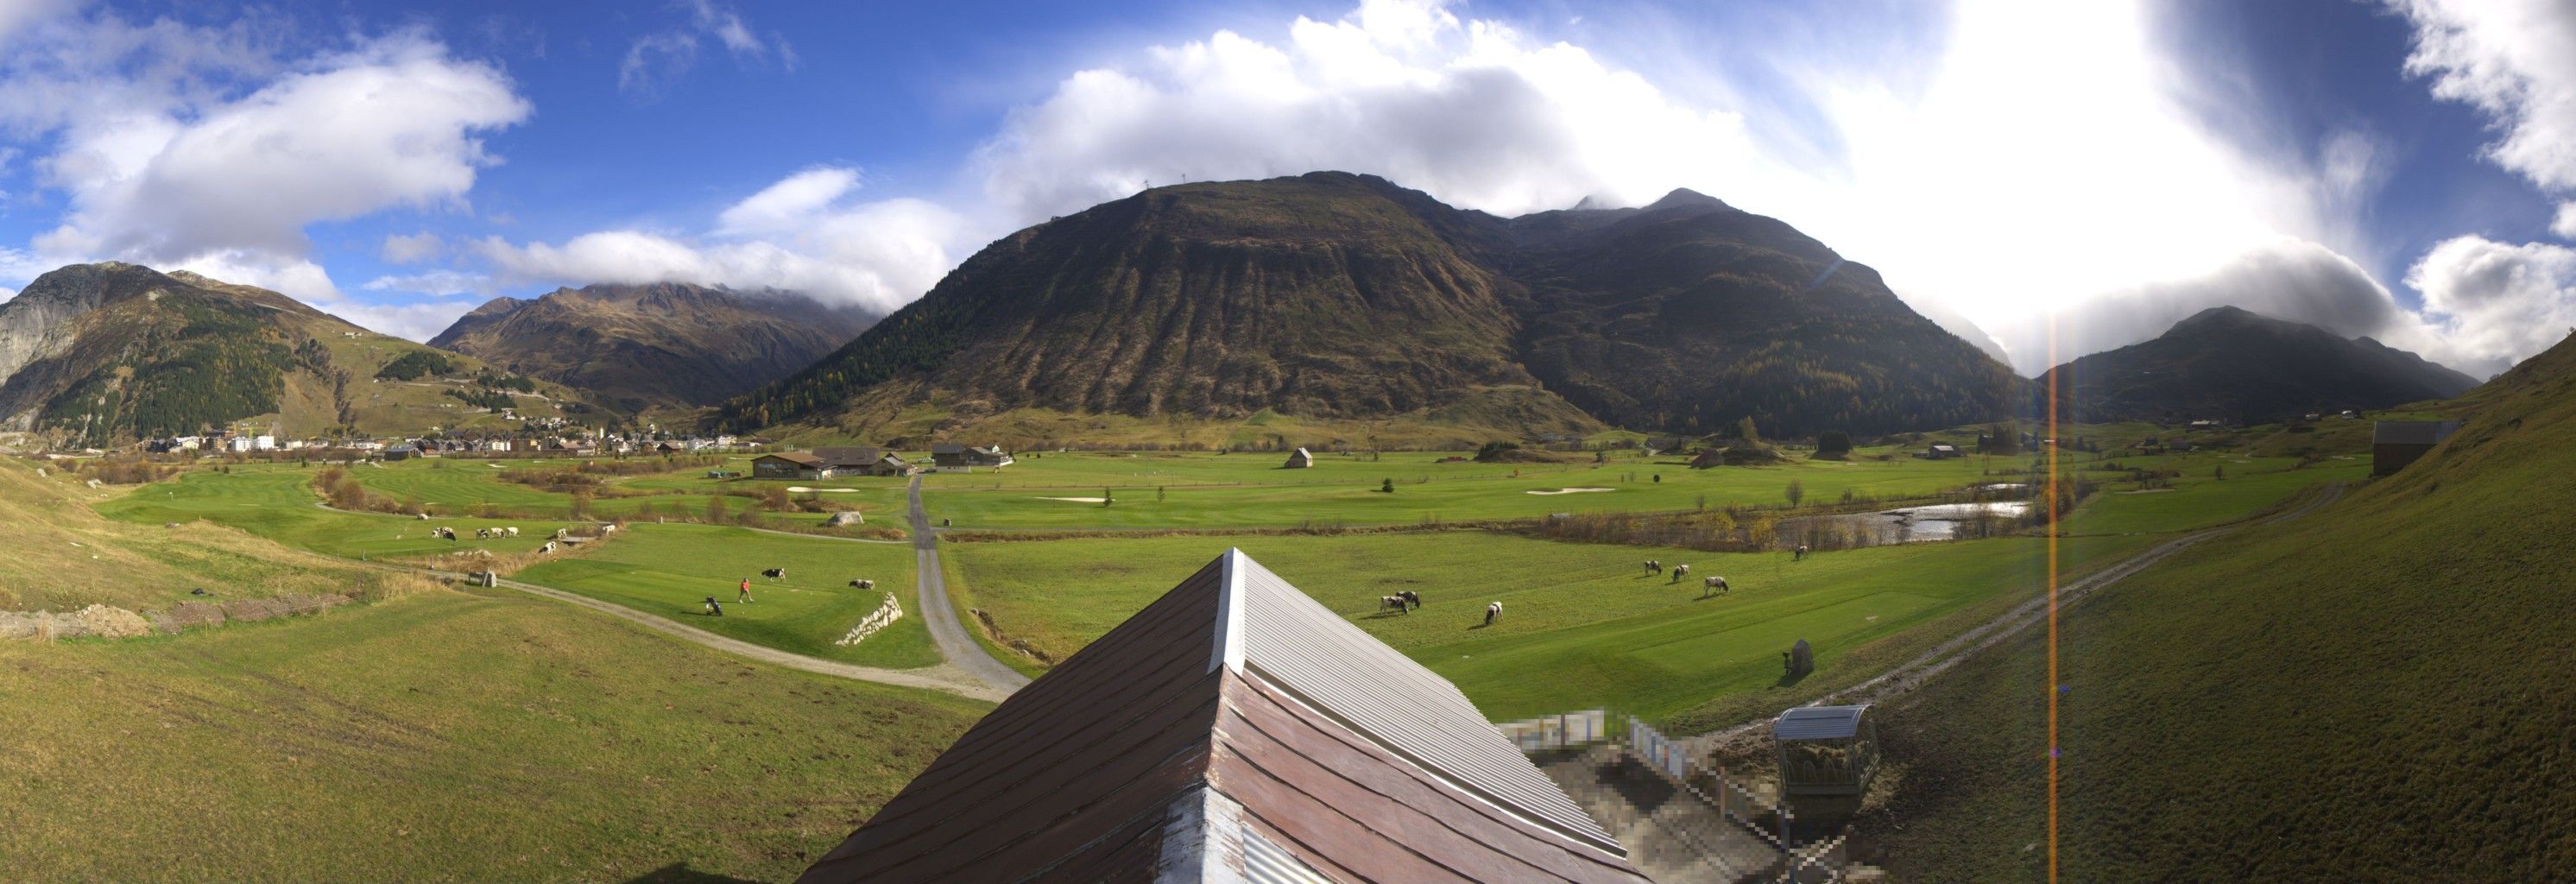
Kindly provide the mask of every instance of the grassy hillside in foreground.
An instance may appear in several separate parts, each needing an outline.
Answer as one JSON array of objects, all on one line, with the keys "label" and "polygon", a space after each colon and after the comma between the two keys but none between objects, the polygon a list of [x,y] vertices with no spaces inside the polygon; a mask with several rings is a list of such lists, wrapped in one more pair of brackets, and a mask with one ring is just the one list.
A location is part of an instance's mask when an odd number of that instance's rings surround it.
[{"label": "grassy hillside in foreground", "polygon": [[441,591],[365,607],[171,638],[44,645],[0,642],[0,814],[0,849],[10,881],[488,882],[786,880],[840,840],[989,707],[968,700],[751,665],[573,606],[508,594],[485,597]]},{"label": "grassy hillside in foreground", "polygon": [[[2564,554],[2576,526],[2570,433],[2576,433],[2576,344],[2564,343],[2463,398],[2468,426],[2424,460],[2302,520],[2216,539],[2126,581],[2066,619],[2061,644],[2061,870],[2076,881],[2403,880],[2414,882],[2556,880],[2576,868],[2576,688],[2576,560]],[[2044,874],[2045,800],[2045,647],[2036,634],[1885,710],[1881,731],[1900,783],[1887,813],[1864,824],[1906,882],[2033,880]]]}]

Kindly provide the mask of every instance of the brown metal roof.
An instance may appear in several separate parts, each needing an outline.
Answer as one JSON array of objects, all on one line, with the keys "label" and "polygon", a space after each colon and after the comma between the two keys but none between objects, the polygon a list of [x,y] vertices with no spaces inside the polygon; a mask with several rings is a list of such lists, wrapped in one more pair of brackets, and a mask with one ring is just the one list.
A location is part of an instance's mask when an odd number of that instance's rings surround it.
[{"label": "brown metal roof", "polygon": [[782,452],[765,455],[754,460],[765,460],[772,459],[783,460],[807,467],[821,466],[821,459],[813,455],[801,452]]},{"label": "brown metal roof", "polygon": [[1345,882],[1552,881],[1643,883],[1618,846],[1502,738],[1453,687],[1310,599],[1237,551],[1231,551],[1006,701],[949,748],[873,818],[806,872],[802,882],[1236,881]]}]

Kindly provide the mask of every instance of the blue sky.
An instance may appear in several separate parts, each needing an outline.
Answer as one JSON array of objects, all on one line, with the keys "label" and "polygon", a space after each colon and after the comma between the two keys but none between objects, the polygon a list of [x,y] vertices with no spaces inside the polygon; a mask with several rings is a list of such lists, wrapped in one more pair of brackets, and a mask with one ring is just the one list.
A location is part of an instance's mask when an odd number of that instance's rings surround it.
[{"label": "blue sky", "polygon": [[0,292],[69,261],[125,259],[268,286],[386,331],[423,338],[484,298],[604,281],[684,280],[896,308],[997,235],[1152,184],[1345,168],[1382,174],[1456,204],[1507,214],[1569,205],[1589,195],[1633,205],[1685,186],[1785,220],[1872,267],[1928,314],[1965,316],[2005,344],[2021,370],[2147,337],[2194,310],[2227,302],[2388,341],[2483,375],[2549,345],[2576,315],[2576,102],[2576,7],[2550,0],[2042,2],[1621,3],[871,4],[693,0],[623,3],[287,3],[244,11],[207,4],[0,0]]}]

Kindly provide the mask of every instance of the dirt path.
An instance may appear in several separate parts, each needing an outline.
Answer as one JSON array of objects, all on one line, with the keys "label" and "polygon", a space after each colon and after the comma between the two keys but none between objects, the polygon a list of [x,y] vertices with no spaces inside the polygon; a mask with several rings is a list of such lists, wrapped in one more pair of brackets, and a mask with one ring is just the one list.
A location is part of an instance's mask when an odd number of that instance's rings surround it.
[{"label": "dirt path", "polygon": [[[2043,594],[1969,630],[1880,675],[1805,703],[1801,707],[1880,702],[1915,689],[1966,659],[2047,620],[2050,596]],[[2090,595],[2204,541],[2241,529],[2248,521],[2178,537],[2059,589],[2056,606],[2061,613]],[[2304,503],[2282,513],[2262,519],[2259,524],[2267,526],[2285,523],[2305,516],[2341,497],[2344,483],[2330,483]],[[1775,715],[1689,739],[1696,752],[1703,754],[1722,744],[1769,727]]]},{"label": "dirt path", "polygon": [[602,612],[684,640],[748,659],[819,674],[892,685],[935,690],[995,703],[1007,698],[1009,691],[992,687],[954,665],[945,663],[925,668],[900,670],[860,666],[797,654],[729,638],[650,613],[561,590],[503,578],[499,586]]},{"label": "dirt path", "polygon": [[1030,683],[1031,679],[991,656],[964,628],[954,609],[945,586],[937,550],[937,535],[929,523],[922,501],[920,476],[914,475],[909,484],[909,514],[917,558],[918,606],[940,654],[949,664],[961,668],[986,685],[1006,694]]}]

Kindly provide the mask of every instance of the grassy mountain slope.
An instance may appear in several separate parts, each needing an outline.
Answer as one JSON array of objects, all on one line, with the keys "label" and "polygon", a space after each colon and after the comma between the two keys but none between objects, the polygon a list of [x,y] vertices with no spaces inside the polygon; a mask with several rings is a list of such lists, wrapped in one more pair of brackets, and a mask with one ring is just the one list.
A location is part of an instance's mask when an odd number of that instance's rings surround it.
[{"label": "grassy mountain slope", "polygon": [[1679,191],[1644,209],[1548,213],[1511,222],[1518,249],[1506,264],[1530,286],[1529,324],[1521,339],[1525,362],[1542,381],[1587,411],[1617,425],[1689,432],[1714,432],[1750,415],[1762,429],[1796,436],[1831,428],[1870,432],[1960,425],[2002,417],[2021,383],[2008,368],[1899,301],[1873,269],[1849,261],[1779,220],[1744,212],[1701,194]]},{"label": "grassy mountain slope", "polygon": [[2087,355],[2041,376],[2041,390],[2051,375],[2060,378],[2061,408],[2085,421],[2147,420],[2172,422],[2214,417],[2248,425],[2292,419],[2305,413],[2380,408],[2459,395],[2478,384],[2473,378],[2368,338],[2345,339],[2314,326],[2269,318],[2234,307],[2215,307],[2185,319],[2157,338],[2111,351]]},{"label": "grassy mountain slope", "polygon": [[[48,433],[92,445],[162,434],[184,434],[237,422],[300,436],[347,424],[375,433],[415,432],[438,426],[501,425],[500,417],[450,394],[474,391],[473,376],[494,370],[477,359],[451,357],[442,372],[409,380],[378,378],[380,370],[401,358],[438,351],[363,329],[272,291],[222,282],[183,271],[165,274],[137,265],[111,262],[62,268],[39,277],[0,310],[0,418],[12,430]],[[558,384],[513,393],[524,416],[583,414],[590,410]]]},{"label": "grassy mountain slope", "polygon": [[[2361,880],[2453,881],[2552,880],[2576,867],[2576,687],[2563,675],[2576,669],[2576,564],[2563,553],[2576,521],[2563,504],[2576,490],[2576,346],[2565,342],[2460,399],[2467,426],[2423,460],[2295,523],[2251,528],[2208,542],[2128,580],[2067,618],[2062,639],[2062,869],[2076,881]],[[1974,662],[1889,710],[1882,729],[1902,780],[1890,812],[1868,824],[1903,881],[1981,881],[2038,877],[2045,820],[2045,650],[2036,637]]]},{"label": "grassy mountain slope", "polygon": [[584,389],[630,410],[711,405],[802,369],[847,342],[866,326],[870,317],[856,311],[832,309],[793,293],[742,294],[678,282],[646,285],[594,285],[579,289],[564,288],[532,300],[500,297],[473,310],[431,341],[429,345],[481,358],[512,371]]},{"label": "grassy mountain slope", "polygon": [[9,526],[11,554],[0,558],[0,611],[71,611],[94,603],[139,610],[167,609],[173,603],[204,600],[190,590],[206,587],[220,600],[289,594],[364,593],[385,575],[206,523],[186,521],[170,528],[104,519],[89,507],[120,492],[88,489],[77,476],[55,467],[13,460],[0,463],[0,523]]},{"label": "grassy mountain slope", "polygon": [[930,292],[803,373],[725,403],[716,420],[735,429],[795,423],[849,435],[1008,424],[1023,410],[1198,423],[1235,421],[1264,412],[1323,422],[1482,420],[1509,432],[1590,432],[1606,421],[1679,431],[1712,430],[1748,415],[1789,434],[1842,425],[1858,431],[1958,424],[1993,418],[2013,401],[2019,384],[2009,371],[1903,306],[1874,276],[1783,225],[1684,191],[1648,209],[1559,211],[1511,221],[1456,209],[1374,177],[1320,172],[1292,178],[1162,187],[1017,232],[973,256]]}]

